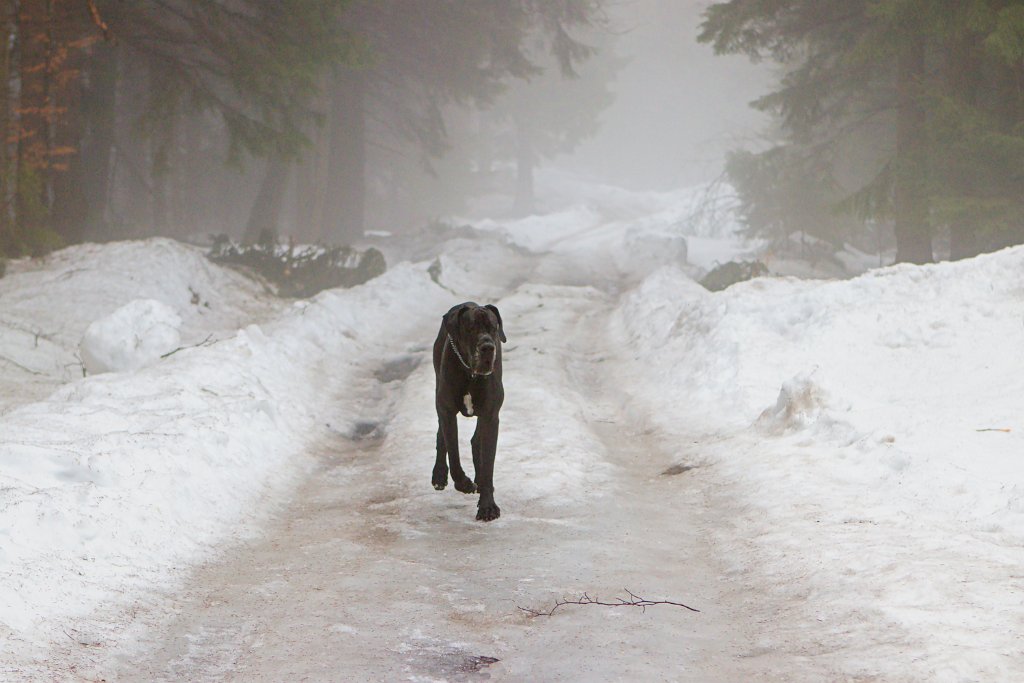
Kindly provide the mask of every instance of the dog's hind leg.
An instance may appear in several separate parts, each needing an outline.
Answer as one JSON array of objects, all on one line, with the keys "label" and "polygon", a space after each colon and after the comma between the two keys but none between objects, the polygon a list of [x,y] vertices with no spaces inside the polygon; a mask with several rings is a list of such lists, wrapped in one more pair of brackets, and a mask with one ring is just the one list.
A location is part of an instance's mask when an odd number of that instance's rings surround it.
[{"label": "dog's hind leg", "polygon": [[446,451],[444,435],[442,430],[439,425],[437,434],[436,451],[436,459],[432,474],[432,485],[437,490],[442,490],[446,487],[448,479],[448,469],[446,459]]}]

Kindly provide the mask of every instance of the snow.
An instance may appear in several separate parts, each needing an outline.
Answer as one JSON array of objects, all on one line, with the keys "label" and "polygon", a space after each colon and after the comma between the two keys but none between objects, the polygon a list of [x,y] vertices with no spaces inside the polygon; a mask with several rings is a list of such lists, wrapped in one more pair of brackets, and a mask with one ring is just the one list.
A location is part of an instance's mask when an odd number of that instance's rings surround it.
[{"label": "snow", "polygon": [[0,284],[0,413],[28,401],[44,398],[62,384],[84,375],[78,347],[89,325],[136,299],[153,299],[171,307],[181,319],[181,344],[191,345],[229,335],[246,322],[258,322],[272,317],[282,307],[264,295],[260,286],[238,273],[212,265],[199,250],[167,239],[159,238],[145,241],[79,245],[58,251],[40,260],[24,259],[10,262]]},{"label": "snow", "polygon": [[[774,628],[762,637],[767,652],[787,642],[814,643],[844,676],[921,680],[1012,680],[1024,675],[1020,633],[1024,632],[1024,588],[1016,570],[1024,560],[1024,472],[1019,396],[1024,395],[1024,376],[1015,369],[1024,330],[1024,247],[954,263],[879,268],[851,280],[803,280],[791,277],[761,278],[712,294],[694,282],[692,269],[672,258],[648,261],[661,266],[622,295],[607,329],[625,354],[613,372],[626,392],[624,407],[682,443],[703,444],[691,464],[714,468],[729,491],[736,518],[718,534],[718,547],[734,557],[736,580],[771,589],[783,606],[770,616]],[[503,231],[514,244],[562,256],[554,262],[582,271],[600,262],[604,283],[611,265],[626,275],[637,273],[623,258],[607,258],[650,228],[657,235],[680,223],[667,217],[684,214],[684,203],[651,202],[648,216],[632,217],[624,201],[619,214],[596,209],[594,196],[551,217],[481,222],[484,229]],[[685,233],[691,252],[704,265],[749,255],[756,246]],[[838,255],[854,273],[866,270],[875,258],[849,248]],[[807,657],[807,649],[792,649],[790,657]],[[802,266],[809,275],[820,267]]]},{"label": "snow", "polygon": [[[1024,676],[1024,473],[1019,356],[1024,334],[1024,246],[955,263],[879,268],[850,279],[758,278],[712,294],[693,280],[704,269],[757,248],[738,239],[726,207],[707,214],[709,187],[637,194],[552,173],[542,177],[544,213],[523,218],[468,216],[471,229],[436,247],[409,246],[419,257],[360,287],[323,293],[306,302],[273,302],[248,279],[207,262],[197,250],[163,239],[64,249],[43,262],[14,262],[0,284],[0,430],[0,672],[10,677],[68,673],[53,653],[69,640],[112,648],[111,615],[159,609],[197,567],[261,533],[268,518],[288,504],[329,437],[379,435],[395,454],[384,470],[393,488],[428,482],[435,426],[430,369],[416,366],[443,311],[464,298],[499,303],[505,323],[506,400],[499,454],[499,472],[515,472],[516,485],[497,491],[503,518],[484,528],[450,498],[400,497],[403,505],[425,506],[430,524],[446,524],[475,543],[500,543],[584,527],[575,507],[620,509],[623,498],[643,498],[638,480],[670,501],[694,491],[708,511],[698,522],[723,569],[715,580],[741,599],[729,611],[752,636],[742,666],[780,679],[1015,680]],[[609,453],[620,424],[633,425],[676,456],[671,479],[643,480],[630,453]],[[684,537],[666,539],[653,518],[629,537],[664,574],[689,553]],[[400,417],[384,436],[360,389],[369,367],[382,367],[377,380],[406,387],[389,407]],[[505,566],[518,596],[536,579],[599,572],[549,549],[503,547],[505,553],[537,552],[553,566],[526,577]],[[406,631],[411,666],[435,650],[470,656],[470,645]],[[323,630],[349,639],[374,630],[359,614],[335,615]],[[485,594],[449,597],[464,621],[495,609]],[[411,516],[389,517],[388,537],[414,544],[425,534]],[[598,537],[572,541],[579,557],[606,558]],[[589,624],[609,623],[600,647],[614,649],[613,616],[591,613]],[[411,549],[390,580],[421,565]],[[851,252],[850,271],[865,268],[871,258]],[[340,465],[339,486],[358,486]],[[504,661],[510,672],[537,674]],[[518,633],[506,620],[502,639]]]},{"label": "snow", "polygon": [[109,315],[90,324],[80,344],[80,352],[85,370],[90,374],[136,370],[155,361],[178,348],[181,340],[180,327],[183,322],[173,308],[155,299],[136,299],[119,308]]},{"label": "snow", "polygon": [[[368,287],[325,293],[291,308],[266,326],[250,325],[217,343],[187,349],[132,372],[95,375],[66,384],[48,398],[13,409],[0,419],[5,439],[0,448],[0,508],[5,522],[0,530],[0,627],[6,644],[0,651],[0,672],[20,655],[39,658],[48,644],[66,638],[62,625],[87,615],[105,602],[145,600],[155,586],[163,590],[181,580],[181,568],[204,559],[230,538],[251,535],[260,514],[271,512],[310,465],[306,451],[330,421],[354,420],[358,406],[324,405],[323,393],[350,380],[350,359],[384,334],[400,333],[425,301],[441,307],[445,299],[421,269],[398,266]],[[169,299],[188,275],[177,272],[163,281]],[[160,241],[128,248],[137,253],[148,249],[159,252],[174,248]],[[230,281],[232,276],[203,263],[200,272],[215,273],[214,280]],[[80,276],[79,284],[102,288],[104,281],[89,282]],[[74,258],[64,253],[56,259],[63,266]],[[79,303],[73,299],[62,302],[71,309]],[[249,303],[235,304],[235,315]],[[406,294],[421,291],[415,300]]]},{"label": "snow", "polygon": [[536,276],[548,282],[576,285],[609,285],[618,279],[637,280],[659,265],[671,264],[681,267],[694,276],[753,248],[738,237],[739,224],[730,209],[730,188],[715,183],[668,192],[632,192],[614,187],[587,183],[574,176],[551,170],[543,170],[538,174],[539,202],[547,212],[516,219],[471,216],[456,222],[469,222],[479,230],[498,233],[512,243],[531,252],[558,256],[539,270]]},{"label": "snow", "polygon": [[737,491],[738,527],[721,534],[720,545],[737,555],[738,571],[758,573],[806,612],[786,626],[851,656],[845,675],[926,680],[1012,680],[1021,674],[1022,592],[1014,567],[1024,561],[1024,494],[1019,396],[1024,392],[1024,377],[1014,369],[1021,343],[1024,282],[1024,247],[956,263],[884,268],[846,282],[758,279],[712,295],[695,286],[678,269],[659,270],[625,297],[615,313],[616,334],[635,353],[625,372],[633,378],[631,396],[663,429],[716,435],[701,455]]}]

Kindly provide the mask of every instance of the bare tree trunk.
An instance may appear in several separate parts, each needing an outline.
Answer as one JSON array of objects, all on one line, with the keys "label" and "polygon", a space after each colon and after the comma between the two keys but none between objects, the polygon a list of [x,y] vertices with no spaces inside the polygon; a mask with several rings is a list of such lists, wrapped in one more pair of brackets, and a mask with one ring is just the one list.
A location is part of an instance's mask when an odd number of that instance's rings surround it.
[{"label": "bare tree trunk", "polygon": [[531,214],[535,211],[534,170],[536,162],[536,155],[529,125],[516,120],[517,149],[516,188],[513,211],[517,214],[523,216]]},{"label": "bare tree trunk", "polygon": [[289,163],[274,155],[268,161],[265,174],[251,211],[243,236],[243,244],[254,244],[279,235],[280,231],[280,222],[289,173]]},{"label": "bare tree trunk", "polygon": [[318,236],[325,243],[352,244],[362,239],[365,224],[366,166],[367,161],[366,144],[365,100],[366,83],[363,72],[358,69],[341,68],[331,91],[330,136],[330,153],[326,180],[328,184],[324,196],[324,209]]},{"label": "bare tree trunk", "polygon": [[11,143],[14,138],[14,111],[16,106],[17,90],[15,86],[18,69],[18,30],[17,20],[18,4],[17,0],[4,0],[0,6],[0,11],[3,15],[0,26],[0,39],[4,40],[0,49],[2,53],[0,79],[0,253],[8,251],[12,245],[13,237],[12,233],[16,219],[15,206],[17,176],[16,171],[16,146]]},{"label": "bare tree trunk", "polygon": [[45,225],[45,196],[44,192],[47,134],[44,118],[46,109],[47,79],[45,74],[47,59],[46,31],[49,0],[22,0],[17,17],[18,49],[18,114],[16,124],[17,189],[15,193],[15,231],[21,235]]},{"label": "bare tree trunk", "polygon": [[108,44],[99,44],[94,47],[90,58],[82,69],[86,75],[79,106],[68,127],[62,126],[62,144],[79,149],[69,160],[67,171],[54,175],[53,227],[67,242],[78,242],[86,237],[103,238],[106,232],[105,227],[112,149],[114,144],[116,83],[117,79],[117,48]]},{"label": "bare tree trunk", "polygon": [[[980,57],[976,38],[972,33],[951,38],[947,51],[947,86],[951,97],[958,99],[972,108],[977,104],[980,67]],[[976,256],[983,250],[975,225],[968,219],[962,217],[950,226],[950,260],[957,260]],[[976,192],[975,176],[968,172],[957,175],[956,181],[965,195],[970,196]]]},{"label": "bare tree trunk", "polygon": [[897,81],[898,101],[896,155],[896,179],[894,195],[894,225],[897,244],[896,262],[925,263],[933,261],[932,232],[928,217],[928,212],[924,130],[926,114],[920,100],[920,87],[925,69],[925,55],[923,38],[913,35],[900,50],[897,60]]},{"label": "bare tree trunk", "polygon": [[163,122],[163,128],[154,134],[150,144],[150,183],[151,191],[152,227],[151,234],[160,235],[166,235],[170,228],[169,184],[171,175],[170,162],[171,147],[173,143],[175,122],[171,119]]},{"label": "bare tree trunk", "polygon": [[[314,242],[321,239],[322,227],[326,210],[325,203],[329,180],[329,169],[331,136],[334,126],[329,122],[310,131],[312,145],[295,169],[294,198],[293,212],[296,229],[295,236],[297,240]],[[316,110],[331,112],[330,102],[327,97],[321,96]],[[322,92],[328,92],[332,86],[325,78]]]}]

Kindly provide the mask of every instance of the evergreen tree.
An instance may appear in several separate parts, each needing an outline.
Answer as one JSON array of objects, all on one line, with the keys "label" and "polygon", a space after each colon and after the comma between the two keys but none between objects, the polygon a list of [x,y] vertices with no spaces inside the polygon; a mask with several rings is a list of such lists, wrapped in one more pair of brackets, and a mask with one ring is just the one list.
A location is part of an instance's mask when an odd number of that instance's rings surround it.
[{"label": "evergreen tree", "polygon": [[[737,157],[731,170],[755,197],[748,202],[764,202],[783,186],[772,187],[772,177],[756,171],[782,162],[815,166],[837,191],[822,191],[809,176],[804,189],[821,197],[822,206],[852,211],[868,222],[891,221],[896,237],[897,261],[926,262],[933,258],[933,239],[937,228],[950,235],[951,256],[962,257],[1020,238],[1024,215],[1018,190],[1022,165],[1020,76],[1024,15],[1020,3],[1007,0],[876,0],[872,1],[734,0],[709,7],[701,38],[723,53],[744,53],[755,59],[771,58],[783,65],[785,74],[778,89],[756,103],[779,116],[785,153],[769,152],[756,164],[751,156]],[[789,229],[801,209],[780,194],[776,203],[785,219],[773,225]],[[854,164],[840,151],[856,150]],[[799,166],[783,177],[799,178]],[[761,220],[755,211],[748,220]]]},{"label": "evergreen tree", "polygon": [[598,19],[601,5],[600,0],[468,0],[408,3],[401,0],[355,0],[341,18],[344,29],[366,42],[365,68],[337,70],[327,91],[331,93],[325,117],[331,122],[319,144],[332,152],[309,187],[328,187],[312,236],[319,240],[350,242],[360,238],[363,230],[368,157],[373,145],[403,150],[428,165],[448,148],[445,106],[489,104],[504,88],[509,78],[526,78],[542,72],[530,53],[529,37],[537,35],[545,36],[551,53],[562,68],[570,70],[590,53],[588,48],[570,33]]},{"label": "evergreen tree", "polygon": [[228,3],[182,0],[155,3],[138,0],[23,0],[2,3],[5,46],[3,65],[4,88],[0,121],[6,141],[0,152],[3,210],[0,214],[0,250],[8,254],[43,251],[58,243],[81,240],[87,228],[105,221],[117,124],[118,91],[124,75],[144,65],[149,81],[134,93],[147,101],[137,113],[151,151],[152,181],[147,188],[157,223],[167,222],[169,196],[164,178],[185,118],[213,114],[223,129],[226,157],[240,164],[245,154],[295,156],[306,141],[304,132],[313,116],[309,103],[317,91],[319,75],[327,65],[351,59],[351,43],[337,22],[342,0],[311,3],[300,0],[238,0]]},{"label": "evergreen tree", "polygon": [[46,252],[74,235],[58,235],[50,218],[60,181],[77,149],[80,102],[77,86],[80,82],[81,67],[85,52],[98,37],[89,34],[91,24],[86,5],[72,0],[22,0],[8,5],[6,28],[4,133],[9,145],[5,149],[3,175],[5,209],[0,219],[0,251],[9,255],[36,254]]},{"label": "evergreen tree", "polygon": [[[778,114],[789,154],[774,154],[774,161],[788,160],[817,168],[823,182],[834,183],[838,171],[832,163],[845,138],[864,134],[879,117],[888,116],[899,122],[888,143],[878,146],[875,173],[861,174],[847,199],[876,213],[869,218],[893,217],[900,260],[931,261],[930,227],[921,211],[920,166],[916,161],[923,125],[919,118],[917,97],[919,42],[914,25],[893,17],[888,11],[911,4],[902,0],[887,0],[870,4],[864,1],[736,0],[714,5],[708,10],[700,39],[712,43],[718,53],[745,53],[753,59],[769,57],[781,63],[786,71],[778,90],[758,100],[754,105]],[[820,193],[821,187],[807,186],[804,191]],[[786,177],[800,177],[801,171],[795,168]],[[885,199],[867,204],[866,197]],[[895,44],[904,47],[894,54]]]},{"label": "evergreen tree", "polygon": [[[161,232],[168,230],[172,208],[180,205],[172,195],[175,184],[173,161],[178,159],[178,148],[195,144],[185,136],[191,121],[212,117],[225,145],[224,156],[229,163],[240,168],[247,156],[270,158],[269,167],[278,169],[284,161],[297,158],[309,142],[307,133],[317,116],[312,105],[319,92],[321,75],[331,66],[355,60],[355,46],[340,26],[338,18],[346,2],[339,0],[312,3],[301,0],[241,0],[231,3],[214,3],[192,0],[160,2],[98,0],[93,6],[107,36],[117,43],[122,72],[144,70],[146,78],[134,80],[136,92],[146,103],[137,114],[137,123],[150,147],[145,156],[151,173],[147,188],[152,200],[153,221]],[[107,93],[94,93],[96,100],[115,99],[116,81],[107,82]],[[98,149],[109,140],[105,136],[95,145],[97,158],[111,149]],[[271,202],[270,212],[281,210],[278,203]]]},{"label": "evergreen tree", "polygon": [[101,0],[96,4],[113,38],[128,47],[128,60],[137,55],[152,65],[155,76],[145,123],[150,132],[184,106],[196,111],[214,112],[223,122],[229,137],[228,158],[238,162],[245,153],[265,156],[273,151],[293,156],[306,144],[305,127],[313,115],[310,104],[318,91],[320,73],[330,65],[354,58],[352,41],[339,27],[338,18],[345,2],[338,0],[311,3],[304,0],[239,0],[229,3],[182,0],[159,2]]},{"label": "evergreen tree", "polygon": [[595,134],[599,127],[599,115],[615,100],[608,85],[623,63],[612,51],[608,33],[592,31],[585,35],[588,47],[578,51],[579,56],[570,70],[564,70],[558,63],[542,36],[534,36],[530,59],[542,70],[537,74],[512,85],[487,110],[482,134],[499,142],[491,153],[502,154],[515,160],[516,173],[514,209],[521,216],[534,211],[534,170],[541,160],[570,152],[585,139]]},{"label": "evergreen tree", "polygon": [[929,90],[932,210],[936,220],[949,227],[951,259],[971,256],[984,251],[1024,241],[1024,197],[1019,190],[1024,179],[1024,101],[1019,85],[1024,77],[1024,7],[1020,2],[1000,1],[951,2],[947,0],[937,6],[934,43],[940,55],[934,86]]}]

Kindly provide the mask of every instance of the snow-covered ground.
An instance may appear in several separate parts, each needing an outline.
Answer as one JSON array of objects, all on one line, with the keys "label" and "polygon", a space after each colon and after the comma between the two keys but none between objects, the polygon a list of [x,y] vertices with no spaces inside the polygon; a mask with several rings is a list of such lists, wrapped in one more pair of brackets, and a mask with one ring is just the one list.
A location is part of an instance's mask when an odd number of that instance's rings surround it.
[{"label": "snow-covered ground", "polygon": [[735,578],[769,587],[785,600],[761,642],[767,653],[786,641],[801,643],[793,658],[825,651],[843,676],[888,680],[1018,680],[1024,673],[1024,587],[1019,570],[1024,562],[1024,438],[1020,398],[1024,393],[1024,376],[1017,369],[1024,327],[1024,247],[953,264],[890,267],[844,282],[760,279],[711,295],[672,268],[659,271],[619,302],[612,329],[635,356],[619,370],[631,379],[632,405],[665,430],[704,444],[692,464],[713,467],[730,490],[736,514],[718,535],[720,549],[734,560]]},{"label": "snow-covered ground", "polygon": [[[17,263],[0,283],[4,401],[0,463],[0,678],[274,679],[268,672],[338,681],[295,653],[322,637],[352,679],[473,680],[485,671],[498,680],[813,680],[1006,681],[1024,678],[1024,470],[1018,357],[1024,331],[1024,247],[947,265],[885,267],[845,281],[762,278],[710,294],[691,279],[699,270],[749,251],[726,218],[704,221],[705,190],[657,194],[588,186],[554,173],[546,176],[545,215],[516,220],[468,216],[472,229],[357,289],[326,292],[307,302],[276,304],[236,275],[207,263],[194,250],[164,240],[71,248],[42,263]],[[474,523],[470,498],[428,490],[434,435],[427,350],[441,311],[467,297],[500,305],[509,339],[497,495],[504,516],[488,526]],[[143,367],[83,377],[75,355],[89,325],[140,299],[160,302],[180,318],[180,351],[147,355]],[[699,603],[699,616],[657,610],[615,617],[596,607],[567,608],[545,621],[528,620],[515,610],[578,591],[614,592],[624,584],[657,597]],[[281,646],[246,608],[282,615],[294,637]],[[135,304],[136,320],[178,325],[162,308]],[[283,567],[280,548],[292,537],[304,539]],[[313,614],[325,600],[350,616]],[[204,584],[233,576],[232,592]],[[492,572],[477,566],[490,547]],[[491,653],[501,661],[473,668]]]},{"label": "snow-covered ground", "polygon": [[281,304],[264,295],[261,287],[238,273],[212,265],[199,250],[164,238],[147,241],[80,245],[61,250],[41,260],[26,259],[11,261],[0,283],[0,413],[8,411],[11,407],[48,396],[56,387],[84,375],[80,344],[90,324],[108,317],[121,307],[138,300],[155,300],[176,311],[182,322],[179,331],[182,345],[191,345],[232,335],[241,325],[268,319],[281,309]]}]

